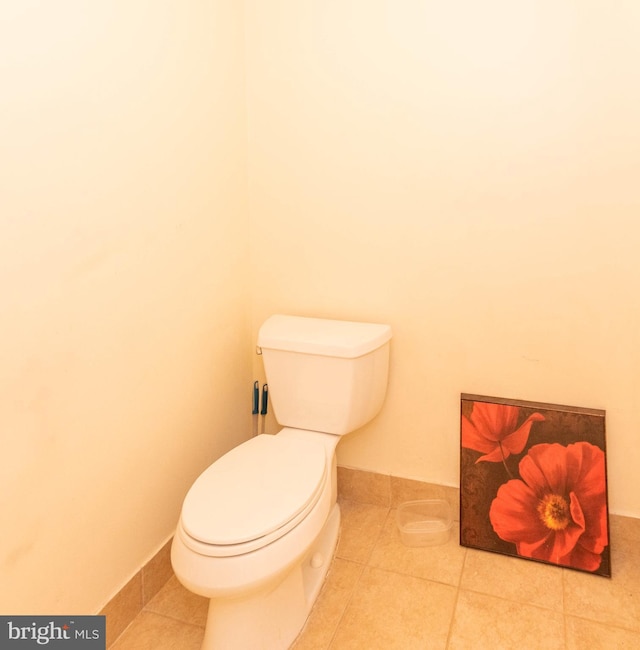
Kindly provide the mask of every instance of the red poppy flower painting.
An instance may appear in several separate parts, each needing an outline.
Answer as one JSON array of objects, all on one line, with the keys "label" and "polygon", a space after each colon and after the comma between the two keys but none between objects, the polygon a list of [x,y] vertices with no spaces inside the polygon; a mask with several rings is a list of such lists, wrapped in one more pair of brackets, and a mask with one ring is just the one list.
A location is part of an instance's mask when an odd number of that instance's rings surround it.
[{"label": "red poppy flower painting", "polygon": [[512,454],[519,454],[526,445],[531,427],[534,422],[544,420],[544,416],[539,413],[535,413],[530,416],[519,426],[517,425],[520,408],[512,405],[477,402],[470,417],[462,416],[461,431],[462,446],[484,453],[475,461],[502,461]]},{"label": "red poppy flower painting", "polygon": [[604,411],[464,395],[461,404],[461,544],[603,575],[610,576],[610,562],[604,429]]},{"label": "red poppy flower painting", "polygon": [[600,565],[602,552],[607,544],[607,519],[604,452],[588,442],[577,442],[565,447],[557,443],[534,445],[520,462],[520,479],[510,480],[500,487],[490,509],[490,520],[494,530],[501,539],[515,543],[518,555],[591,571],[596,570]]}]

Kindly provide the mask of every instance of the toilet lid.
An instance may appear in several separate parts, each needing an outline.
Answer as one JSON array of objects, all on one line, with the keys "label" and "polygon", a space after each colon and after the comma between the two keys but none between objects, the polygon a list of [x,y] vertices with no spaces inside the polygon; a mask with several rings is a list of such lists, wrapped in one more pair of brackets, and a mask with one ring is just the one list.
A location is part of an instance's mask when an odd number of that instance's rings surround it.
[{"label": "toilet lid", "polygon": [[322,490],[326,469],[326,453],[322,444],[314,440],[264,434],[249,440],[225,454],[200,475],[187,494],[182,508],[181,521],[183,528],[188,535],[202,543],[220,546],[240,544],[266,536],[284,526],[316,501]]}]

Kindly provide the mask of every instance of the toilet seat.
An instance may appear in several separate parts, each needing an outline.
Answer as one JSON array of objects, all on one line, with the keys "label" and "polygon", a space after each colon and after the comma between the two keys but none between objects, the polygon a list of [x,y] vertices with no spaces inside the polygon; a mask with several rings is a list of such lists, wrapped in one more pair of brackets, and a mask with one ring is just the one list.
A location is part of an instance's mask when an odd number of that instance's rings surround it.
[{"label": "toilet seat", "polygon": [[304,519],[319,499],[326,481],[327,469],[326,453],[323,445],[315,440],[288,436],[263,434],[251,439],[228,452],[205,470],[195,482],[185,498],[180,521],[180,533],[186,545],[202,555],[223,557],[237,555],[256,550],[281,537]]}]

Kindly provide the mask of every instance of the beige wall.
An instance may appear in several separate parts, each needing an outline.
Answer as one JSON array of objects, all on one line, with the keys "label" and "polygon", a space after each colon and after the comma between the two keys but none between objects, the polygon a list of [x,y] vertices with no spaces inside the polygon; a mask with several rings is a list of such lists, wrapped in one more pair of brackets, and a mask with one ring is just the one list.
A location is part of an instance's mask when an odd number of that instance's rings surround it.
[{"label": "beige wall", "polygon": [[251,381],[246,283],[246,136],[241,3],[229,0],[165,2],[0,2],[0,410],[0,519],[0,613],[95,613],[173,533],[184,494],[196,476],[213,459],[249,435],[248,390]]},{"label": "beige wall", "polygon": [[638,215],[640,153],[639,12],[635,2],[472,2],[384,1],[214,0],[38,3],[1,1],[0,62],[0,432],[3,448],[0,472],[0,612],[17,613],[96,612],[173,532],[184,493],[203,466],[248,435],[252,339],[265,316],[279,312],[390,322],[394,329],[389,397],[377,421],[341,441],[338,453],[341,465],[453,485],[458,482],[459,394],[463,391],[607,409],[610,501],[613,512],[640,516],[640,449],[636,443],[635,411],[640,385]]},{"label": "beige wall", "polygon": [[457,0],[453,2],[366,0],[316,2],[247,0],[250,213],[254,269],[254,330],[269,313],[280,312],[389,322],[394,330],[390,384],[385,410],[374,423],[340,441],[337,459],[345,466],[454,485],[458,483],[459,393],[468,392],[606,409],[610,506],[614,512],[640,516],[640,446],[636,444],[640,367],[640,221],[640,67],[640,11],[636,2],[532,1],[526,2]]}]

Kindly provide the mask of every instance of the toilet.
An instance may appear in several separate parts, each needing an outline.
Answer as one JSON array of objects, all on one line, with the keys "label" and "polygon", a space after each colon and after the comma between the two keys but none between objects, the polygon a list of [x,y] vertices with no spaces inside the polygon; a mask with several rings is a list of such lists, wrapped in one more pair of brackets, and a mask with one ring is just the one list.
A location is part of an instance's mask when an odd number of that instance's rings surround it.
[{"label": "toilet", "polygon": [[391,329],[389,325],[277,315],[266,320],[258,332],[258,350],[262,355],[269,391],[270,404],[282,429],[276,435],[262,434],[249,439],[214,462],[198,477],[186,495],[171,550],[171,560],[176,577],[190,591],[210,599],[202,650],[284,650],[289,648],[301,630],[326,576],[338,540],[340,517],[337,495],[335,448],[341,437],[371,421],[380,410],[386,393]]}]

